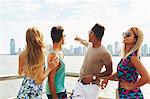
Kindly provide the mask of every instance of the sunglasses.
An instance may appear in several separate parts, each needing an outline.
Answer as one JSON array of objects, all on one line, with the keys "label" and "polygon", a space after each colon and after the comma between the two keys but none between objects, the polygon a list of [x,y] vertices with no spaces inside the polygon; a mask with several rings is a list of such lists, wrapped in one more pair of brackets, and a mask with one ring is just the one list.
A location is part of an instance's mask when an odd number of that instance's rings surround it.
[{"label": "sunglasses", "polygon": [[66,37],[66,34],[64,34],[64,37]]},{"label": "sunglasses", "polygon": [[126,38],[126,37],[130,37],[131,35],[131,33],[129,32],[123,32],[122,36]]}]

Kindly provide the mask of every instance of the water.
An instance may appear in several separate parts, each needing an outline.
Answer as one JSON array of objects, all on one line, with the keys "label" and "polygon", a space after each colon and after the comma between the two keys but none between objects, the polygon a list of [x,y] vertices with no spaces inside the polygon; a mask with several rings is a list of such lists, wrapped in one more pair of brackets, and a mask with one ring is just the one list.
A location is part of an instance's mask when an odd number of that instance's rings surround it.
[{"label": "water", "polygon": [[[3,75],[13,74],[17,74],[18,66],[18,56],[16,55],[0,55],[0,76]],[[20,86],[22,79],[18,79],[16,80],[4,81],[0,81],[0,99],[7,99],[7,98],[16,96],[18,90]],[[75,72],[79,73],[80,69],[81,68],[84,57],[85,56],[65,56],[66,70],[68,72]],[[114,99],[116,94],[115,90],[117,87],[117,82],[113,81],[110,81],[106,89],[104,90],[100,90],[100,96]],[[68,78],[68,76],[66,80],[67,90],[70,91],[74,88],[74,86],[77,80],[77,78]],[[147,85],[142,86],[142,90],[144,94],[145,98],[145,99],[149,99],[147,98],[150,97],[150,91],[149,93],[150,87],[150,85],[149,84],[145,84]],[[149,63],[150,57],[142,57],[141,60],[143,64],[150,73],[150,68]],[[115,73],[116,71],[116,67],[119,61],[120,61],[120,57],[113,57],[113,69]]]}]

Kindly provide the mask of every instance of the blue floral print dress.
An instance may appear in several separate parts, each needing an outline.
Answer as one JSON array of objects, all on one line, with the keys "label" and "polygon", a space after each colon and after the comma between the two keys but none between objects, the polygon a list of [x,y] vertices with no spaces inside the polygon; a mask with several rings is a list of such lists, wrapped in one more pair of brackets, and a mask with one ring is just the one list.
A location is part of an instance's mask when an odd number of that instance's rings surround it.
[{"label": "blue floral print dress", "polygon": [[23,81],[17,96],[17,99],[42,99],[42,93],[43,85],[41,84],[37,84],[36,85],[35,80],[32,79],[27,77],[24,77]]}]

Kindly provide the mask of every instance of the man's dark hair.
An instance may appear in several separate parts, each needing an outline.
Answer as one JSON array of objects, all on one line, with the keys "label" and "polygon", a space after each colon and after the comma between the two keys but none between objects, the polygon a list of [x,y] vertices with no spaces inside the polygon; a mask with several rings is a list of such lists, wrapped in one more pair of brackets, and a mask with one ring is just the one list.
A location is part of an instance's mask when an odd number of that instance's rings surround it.
[{"label": "man's dark hair", "polygon": [[51,36],[53,43],[56,43],[60,41],[62,36],[63,36],[63,33],[64,29],[60,26],[54,26],[56,27],[52,27],[51,32]]},{"label": "man's dark hair", "polygon": [[91,28],[92,33],[93,31],[95,35],[96,35],[97,39],[101,40],[104,34],[105,27],[97,23],[96,23],[92,29]]}]

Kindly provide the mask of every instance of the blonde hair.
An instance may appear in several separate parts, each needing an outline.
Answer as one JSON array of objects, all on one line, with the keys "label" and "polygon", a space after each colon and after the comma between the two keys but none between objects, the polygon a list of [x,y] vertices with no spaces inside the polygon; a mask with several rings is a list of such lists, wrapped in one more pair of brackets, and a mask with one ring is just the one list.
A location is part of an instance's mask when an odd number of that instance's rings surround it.
[{"label": "blonde hair", "polygon": [[35,27],[33,27],[29,28],[26,32],[26,41],[27,45],[25,50],[24,53],[25,51],[26,60],[25,71],[25,75],[30,76],[28,77],[35,75],[35,74],[40,68],[44,63],[44,59],[45,61],[44,56],[43,49],[45,46],[43,40],[43,36],[41,32]]},{"label": "blonde hair", "polygon": [[137,57],[141,56],[140,55],[140,48],[142,44],[143,40],[143,33],[139,28],[135,27],[132,27],[128,30],[132,30],[135,34],[137,36],[136,41],[134,46],[133,44],[133,46],[128,53],[127,51],[126,53],[125,47],[125,43],[121,52],[121,56],[124,58],[125,58],[131,54],[132,53],[136,51],[137,51]]}]

